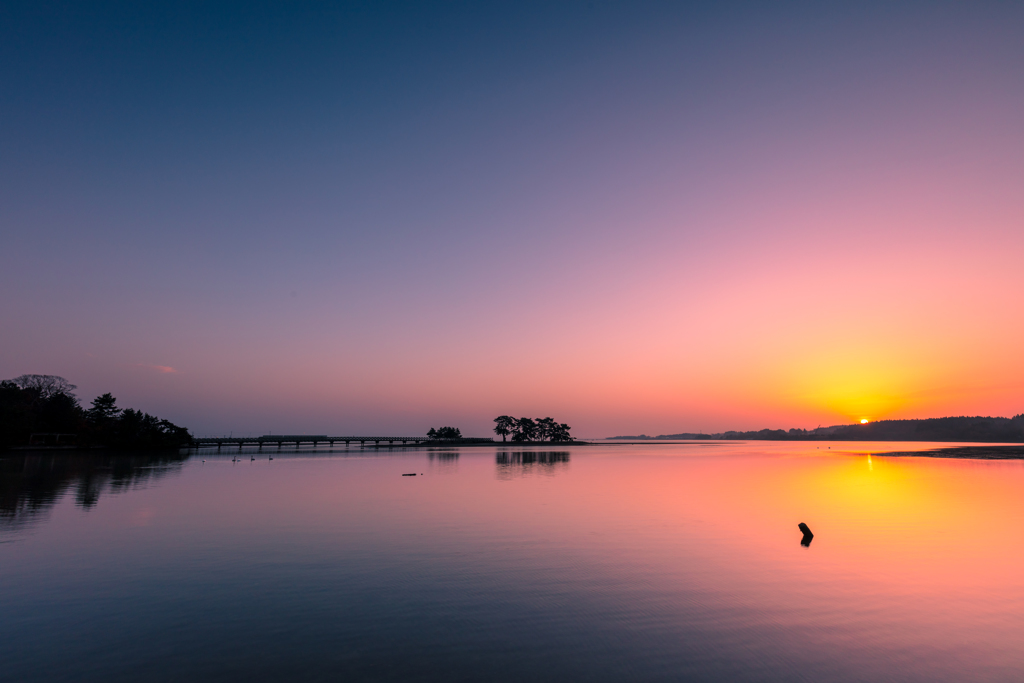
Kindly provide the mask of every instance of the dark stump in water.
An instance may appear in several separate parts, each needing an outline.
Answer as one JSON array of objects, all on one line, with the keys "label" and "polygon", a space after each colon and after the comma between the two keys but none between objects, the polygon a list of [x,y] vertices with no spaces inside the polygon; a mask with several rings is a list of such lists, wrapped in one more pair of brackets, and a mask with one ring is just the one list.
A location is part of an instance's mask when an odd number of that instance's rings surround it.
[{"label": "dark stump in water", "polygon": [[804,547],[809,547],[813,538],[813,534],[809,528],[805,523],[801,522],[798,527],[803,534],[803,538],[801,540],[801,545]]}]

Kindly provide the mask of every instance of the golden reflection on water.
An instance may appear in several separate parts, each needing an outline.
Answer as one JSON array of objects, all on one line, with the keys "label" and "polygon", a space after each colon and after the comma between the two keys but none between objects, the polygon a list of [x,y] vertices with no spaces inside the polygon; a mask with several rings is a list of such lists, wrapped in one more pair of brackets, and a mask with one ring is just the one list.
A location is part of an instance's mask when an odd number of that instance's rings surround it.
[{"label": "golden reflection on water", "polygon": [[[257,634],[282,622],[300,634],[293,642],[314,642],[325,629],[342,629],[347,639],[396,637],[395,648],[442,631],[455,659],[434,662],[438,671],[457,666],[460,643],[487,653],[496,681],[506,671],[527,679],[560,664],[563,677],[586,670],[595,681],[651,677],[657,669],[706,680],[1020,680],[1024,672],[1024,463],[884,456],[882,444],[749,443],[541,448],[451,449],[380,454],[276,455],[274,460],[194,459],[148,487],[111,489],[86,508],[72,494],[59,499],[53,514],[0,549],[10,596],[26,595],[24,619],[59,590],[65,574],[84,619],[93,618],[88,586],[110,580],[128,586],[149,575],[163,575],[152,589],[160,596],[172,577],[182,577],[184,591],[207,590],[209,604]],[[473,639],[518,643],[560,642],[557,655],[537,658],[537,671]],[[166,619],[199,627],[215,616],[201,603],[183,602],[185,613],[168,612]],[[247,611],[253,597],[284,588],[288,591],[256,616]],[[122,626],[128,631],[162,614],[128,611]],[[40,628],[59,629],[64,619],[63,607],[49,621],[36,615]],[[240,656],[278,652],[268,639]],[[472,620],[472,629],[437,623],[438,617]],[[801,521],[815,533],[810,547],[801,547]],[[370,599],[365,617],[354,617],[351,606]],[[217,581],[222,574],[247,577],[243,583]],[[295,613],[291,607],[308,599],[314,606]]]}]

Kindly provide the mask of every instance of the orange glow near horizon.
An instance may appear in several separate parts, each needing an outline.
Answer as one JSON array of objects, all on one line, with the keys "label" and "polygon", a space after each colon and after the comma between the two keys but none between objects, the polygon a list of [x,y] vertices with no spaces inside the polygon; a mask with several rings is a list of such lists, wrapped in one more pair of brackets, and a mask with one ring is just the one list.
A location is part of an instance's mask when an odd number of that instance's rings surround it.
[{"label": "orange glow near horizon", "polygon": [[[450,92],[451,115],[420,122],[417,106],[385,108],[378,131],[324,121],[323,138],[301,134],[311,123],[266,126],[282,136],[275,144],[258,138],[236,150],[278,150],[284,157],[204,159],[205,150],[225,150],[214,134],[178,176],[193,183],[132,186],[164,170],[165,154],[81,160],[81,167],[121,171],[83,187],[59,165],[37,176],[39,189],[12,195],[28,203],[7,219],[25,242],[4,251],[5,305],[0,343],[0,379],[36,372],[61,375],[78,385],[85,400],[109,391],[122,402],[204,433],[399,431],[415,435],[445,423],[485,436],[498,414],[557,417],[582,437],[787,428],[960,415],[1010,416],[1024,412],[1024,229],[1024,140],[1017,54],[1021,42],[1012,20],[984,24],[989,8],[962,24],[989,27],[951,52],[947,35],[885,29],[876,39],[889,56],[871,68],[856,49],[832,65],[835,81],[814,48],[795,60],[789,43],[757,49],[745,60],[693,26],[695,40],[679,40],[624,52],[620,82],[601,69],[576,82],[609,86],[600,107],[561,88],[488,105],[468,93],[512,92],[535,76],[520,72],[511,90],[485,80]],[[101,211],[71,203],[38,215],[37,197],[90,198]],[[688,70],[698,43],[720,71]],[[44,145],[78,151],[78,143],[50,139],[70,125],[45,128]],[[45,260],[60,277],[35,286],[36,264]],[[806,34],[813,44],[847,22],[831,22]],[[395,129],[384,124],[399,109],[412,117]],[[228,187],[202,180],[210,168],[235,169],[216,174]],[[144,196],[161,210],[131,211]],[[128,233],[149,244],[129,253]],[[364,155],[324,154],[324,149],[361,150]],[[120,128],[102,149],[119,150]],[[222,108],[204,103],[199,120]],[[232,182],[262,200],[243,199]],[[274,101],[290,101],[291,84]],[[765,71],[762,59],[785,61]],[[417,80],[409,93],[430,92]],[[764,30],[757,41],[783,35]]]}]

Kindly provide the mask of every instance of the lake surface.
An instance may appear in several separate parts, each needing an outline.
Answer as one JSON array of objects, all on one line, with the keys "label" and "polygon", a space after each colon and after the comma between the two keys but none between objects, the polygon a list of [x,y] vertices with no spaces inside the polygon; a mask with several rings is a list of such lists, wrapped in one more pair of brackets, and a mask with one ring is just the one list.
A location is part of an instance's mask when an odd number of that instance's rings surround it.
[{"label": "lake surface", "polygon": [[[310,452],[204,455],[179,460],[71,455],[10,457],[0,460],[0,678],[6,681],[965,681],[1024,681],[1024,462],[869,456],[870,452],[936,446],[929,444],[752,443],[607,446]],[[808,548],[801,545],[800,521],[815,533]]]}]

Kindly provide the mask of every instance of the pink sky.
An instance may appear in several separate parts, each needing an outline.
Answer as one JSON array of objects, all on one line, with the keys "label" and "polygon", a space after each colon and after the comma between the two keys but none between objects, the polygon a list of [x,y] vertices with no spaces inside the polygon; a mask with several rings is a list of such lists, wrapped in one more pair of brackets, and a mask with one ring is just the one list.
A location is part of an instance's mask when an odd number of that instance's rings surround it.
[{"label": "pink sky", "polygon": [[[102,392],[205,434],[422,432],[445,423],[484,436],[496,415],[554,416],[580,436],[816,426],[868,419],[1024,413],[1024,194],[1021,12],[1013,8],[738,15],[597,17],[594,24],[508,24],[527,44],[417,34],[392,61],[361,62],[359,55],[399,40],[384,22],[349,52],[316,63],[296,46],[279,47],[280,71],[244,66],[250,43],[167,47],[212,69],[181,75],[141,41],[125,48],[151,60],[147,77],[71,41],[69,60],[105,87],[88,93],[40,74],[9,76],[5,98],[20,138],[6,138],[0,267],[0,374],[57,373],[77,384],[85,401]],[[335,39],[308,25],[309,40],[329,51]],[[235,90],[204,77],[223,71]]]}]

